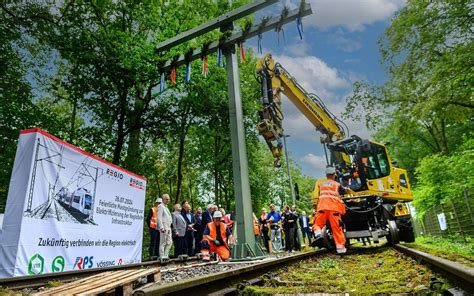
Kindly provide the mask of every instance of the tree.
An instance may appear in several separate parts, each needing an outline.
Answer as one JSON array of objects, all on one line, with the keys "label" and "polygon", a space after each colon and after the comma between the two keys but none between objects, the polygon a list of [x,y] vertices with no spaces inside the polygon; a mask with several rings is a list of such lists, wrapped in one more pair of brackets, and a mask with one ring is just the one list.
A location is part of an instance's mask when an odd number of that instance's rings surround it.
[{"label": "tree", "polygon": [[377,137],[382,140],[389,138],[395,139],[394,146],[417,146],[416,151],[423,153],[415,157],[436,153],[447,155],[461,143],[462,136],[472,127],[474,100],[470,86],[474,81],[472,70],[474,64],[472,35],[473,5],[468,1],[447,2],[443,1],[430,2],[422,1],[408,1],[407,5],[396,16],[380,41],[381,50],[383,61],[391,78],[382,86],[373,86],[359,82],[355,84],[353,96],[349,98],[345,116],[357,119],[365,119],[367,126],[379,131]]}]

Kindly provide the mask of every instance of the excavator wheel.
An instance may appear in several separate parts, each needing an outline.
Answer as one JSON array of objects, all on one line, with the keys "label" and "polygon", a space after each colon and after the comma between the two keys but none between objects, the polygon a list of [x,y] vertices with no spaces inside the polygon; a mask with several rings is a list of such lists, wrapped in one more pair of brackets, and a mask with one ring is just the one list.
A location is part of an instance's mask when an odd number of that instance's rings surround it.
[{"label": "excavator wheel", "polygon": [[401,241],[408,242],[414,242],[415,240],[415,235],[413,225],[411,218],[412,217],[409,217],[405,218],[401,218],[397,219],[397,224],[399,231],[399,236]]},{"label": "excavator wheel", "polygon": [[393,220],[389,220],[388,223],[389,234],[387,236],[387,240],[389,245],[392,246],[399,243],[400,241],[399,235],[399,231],[397,225],[397,223]]}]

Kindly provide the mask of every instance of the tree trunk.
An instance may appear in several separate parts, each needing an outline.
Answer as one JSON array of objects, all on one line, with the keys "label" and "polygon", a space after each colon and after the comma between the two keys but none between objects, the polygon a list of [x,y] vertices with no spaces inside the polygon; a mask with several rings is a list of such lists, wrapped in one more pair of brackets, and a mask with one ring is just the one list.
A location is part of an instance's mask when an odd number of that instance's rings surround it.
[{"label": "tree trunk", "polygon": [[218,204],[219,200],[219,180],[218,163],[218,159],[219,140],[217,135],[214,139],[214,166],[213,170],[214,182],[214,188],[215,200],[215,204]]},{"label": "tree trunk", "polygon": [[138,172],[141,163],[140,154],[140,139],[141,135],[140,122],[141,120],[140,115],[143,108],[143,101],[138,98],[139,95],[137,91],[137,97],[135,100],[134,110],[130,114],[128,123],[129,135],[127,151],[127,155],[125,161],[125,167],[133,172]]},{"label": "tree trunk", "polygon": [[73,104],[72,108],[73,106],[71,117],[70,131],[69,138],[69,142],[72,144],[74,140],[75,134],[75,122],[77,111],[77,98],[74,94],[74,98],[72,104]]},{"label": "tree trunk", "polygon": [[175,203],[178,203],[180,199],[182,188],[182,178],[183,180],[182,168],[184,156],[184,148],[186,135],[180,137],[179,148],[178,164],[177,175],[177,190],[175,199]]},{"label": "tree trunk", "polygon": [[126,100],[128,92],[127,87],[121,91],[120,98],[119,114],[117,122],[117,137],[115,145],[113,159],[112,163],[119,165],[120,161],[121,154],[125,140],[125,123],[127,107],[127,102]]}]

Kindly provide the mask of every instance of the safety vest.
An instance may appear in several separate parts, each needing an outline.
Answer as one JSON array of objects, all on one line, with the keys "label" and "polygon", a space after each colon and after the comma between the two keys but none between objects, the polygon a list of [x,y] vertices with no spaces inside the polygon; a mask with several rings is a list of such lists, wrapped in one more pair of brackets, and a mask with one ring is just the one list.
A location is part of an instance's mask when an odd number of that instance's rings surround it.
[{"label": "safety vest", "polygon": [[342,214],[345,214],[345,207],[343,202],[339,194],[339,190],[340,184],[333,180],[328,179],[324,181],[317,184],[319,191],[317,211],[326,210],[336,211]]},{"label": "safety vest", "polygon": [[[216,225],[214,222],[211,222],[207,224],[207,228],[208,227],[210,231],[209,236],[214,240],[217,238]],[[226,227],[225,223],[221,222],[220,225],[220,233],[225,246],[227,247],[226,239],[226,235],[227,225]]]},{"label": "safety vest", "polygon": [[258,235],[259,233],[259,224],[257,220],[258,219],[254,219],[254,235]]},{"label": "safety vest", "polygon": [[152,207],[152,216],[150,222],[150,228],[155,229],[157,229],[157,210],[159,206],[159,205],[156,207]]}]

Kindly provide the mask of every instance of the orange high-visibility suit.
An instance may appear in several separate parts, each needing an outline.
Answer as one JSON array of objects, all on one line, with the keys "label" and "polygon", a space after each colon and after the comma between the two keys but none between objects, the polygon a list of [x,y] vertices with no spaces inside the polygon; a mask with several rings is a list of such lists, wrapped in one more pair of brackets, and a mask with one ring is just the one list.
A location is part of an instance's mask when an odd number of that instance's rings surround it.
[{"label": "orange high-visibility suit", "polygon": [[[209,222],[206,227],[203,234],[203,239],[201,242],[201,252],[204,257],[208,256],[209,252],[213,252],[217,254],[222,260],[226,260],[230,258],[230,252],[229,248],[227,244],[227,237],[231,236],[230,228],[229,230],[224,222],[220,222],[219,229],[220,236],[218,236],[217,232],[217,225],[213,222]],[[220,245],[218,246],[214,243],[215,239],[219,241]],[[213,240],[210,240],[205,236],[209,236]]]},{"label": "orange high-visibility suit", "polygon": [[342,217],[345,213],[345,206],[340,196],[339,191],[341,185],[336,181],[329,179],[325,179],[323,180],[318,180],[315,186],[315,190],[312,197],[317,199],[317,212],[315,220],[313,223],[312,229],[315,235],[315,238],[322,237],[322,229],[328,220],[330,224],[336,246],[337,253],[345,253],[346,251],[345,245],[346,241],[342,226]]}]

